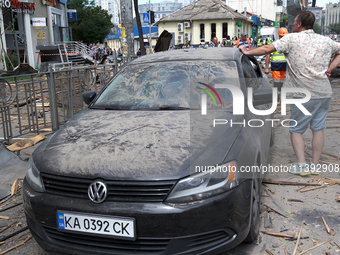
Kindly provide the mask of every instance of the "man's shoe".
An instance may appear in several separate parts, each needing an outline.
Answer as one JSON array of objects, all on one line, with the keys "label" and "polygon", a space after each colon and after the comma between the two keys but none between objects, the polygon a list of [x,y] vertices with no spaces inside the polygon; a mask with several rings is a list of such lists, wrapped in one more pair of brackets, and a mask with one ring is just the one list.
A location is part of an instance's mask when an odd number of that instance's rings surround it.
[{"label": "man's shoe", "polygon": [[292,174],[303,176],[306,176],[310,174],[309,167],[309,165],[307,164],[301,166],[301,165],[297,163],[292,165],[289,168],[289,172]]},{"label": "man's shoe", "polygon": [[317,175],[319,175],[320,174],[321,164],[315,164],[311,162],[309,166],[309,168],[310,174]]}]

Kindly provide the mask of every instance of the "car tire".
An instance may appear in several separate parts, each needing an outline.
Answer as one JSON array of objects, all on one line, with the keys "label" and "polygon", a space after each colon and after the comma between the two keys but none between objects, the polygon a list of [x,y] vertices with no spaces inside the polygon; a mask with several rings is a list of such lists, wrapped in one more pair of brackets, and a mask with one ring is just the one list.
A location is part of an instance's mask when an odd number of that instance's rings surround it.
[{"label": "car tire", "polygon": [[249,243],[256,241],[259,233],[260,225],[260,191],[261,179],[259,174],[252,182],[251,212],[251,218],[250,229],[248,235],[245,239],[244,242]]}]

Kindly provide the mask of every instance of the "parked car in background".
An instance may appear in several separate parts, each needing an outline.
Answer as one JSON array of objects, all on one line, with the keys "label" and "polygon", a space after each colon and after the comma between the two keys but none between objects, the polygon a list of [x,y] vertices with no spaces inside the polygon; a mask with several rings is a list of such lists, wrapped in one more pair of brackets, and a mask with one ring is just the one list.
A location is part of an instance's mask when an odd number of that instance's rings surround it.
[{"label": "parked car in background", "polygon": [[[272,133],[271,122],[264,121],[271,116],[256,116],[245,107],[244,115],[233,115],[233,97],[230,90],[221,88],[221,84],[227,84],[244,93],[245,103],[248,96],[245,90],[252,87],[254,105],[260,109],[269,109],[268,101],[271,97],[271,86],[261,70],[255,58],[243,56],[237,48],[211,48],[209,49],[179,50],[142,56],[123,67],[99,93],[87,92],[82,95],[88,107],[74,117],[39,146],[32,155],[23,187],[24,206],[29,228],[39,245],[48,251],[77,254],[215,254],[232,248],[244,241],[252,242],[258,237],[260,218],[260,188],[262,177],[261,171],[244,174],[240,171],[241,167],[267,165]],[[255,128],[245,125],[251,119],[263,120],[266,125]],[[216,119],[227,119],[229,124],[213,126]],[[202,114],[205,97],[207,114]],[[230,168],[234,171],[217,171]],[[211,166],[217,166],[213,172]]]}]

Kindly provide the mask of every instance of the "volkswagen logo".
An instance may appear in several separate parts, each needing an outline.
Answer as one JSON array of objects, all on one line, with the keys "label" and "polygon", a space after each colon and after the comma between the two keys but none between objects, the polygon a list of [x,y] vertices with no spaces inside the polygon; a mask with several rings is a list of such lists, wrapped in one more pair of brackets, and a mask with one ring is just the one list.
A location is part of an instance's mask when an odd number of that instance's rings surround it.
[{"label": "volkswagen logo", "polygon": [[100,203],[104,201],[106,199],[107,195],[107,188],[105,184],[103,182],[99,181],[95,181],[89,185],[88,191],[88,195],[91,201],[95,203]]}]

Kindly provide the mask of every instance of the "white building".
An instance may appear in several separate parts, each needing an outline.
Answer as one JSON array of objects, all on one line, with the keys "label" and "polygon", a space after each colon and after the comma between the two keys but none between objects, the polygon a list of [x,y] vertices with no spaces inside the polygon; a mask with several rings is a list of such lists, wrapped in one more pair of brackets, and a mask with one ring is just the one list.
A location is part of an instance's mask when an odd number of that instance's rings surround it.
[{"label": "white building", "polygon": [[[182,3],[176,2],[166,1],[162,1],[164,2],[155,3],[151,3],[150,5],[150,9],[155,12],[155,22],[156,22],[160,19],[174,12],[183,7]],[[139,5],[138,5],[140,16],[142,13],[146,13],[149,9],[149,4],[141,4]],[[189,1],[191,0],[186,0]]]},{"label": "white building", "polygon": [[262,18],[267,19],[274,21],[279,21],[282,15],[285,11],[285,9],[283,5],[283,0],[270,0],[272,1],[264,0],[226,0],[225,2],[227,6],[229,6],[234,9],[241,13],[242,12],[243,12],[245,7],[246,7],[248,12],[254,13],[255,15],[260,16],[260,14]]},{"label": "white building", "polygon": [[329,32],[329,26],[332,24],[336,23],[340,23],[340,3],[334,3],[336,4],[328,3],[330,4],[326,4],[325,17],[325,28],[326,32]]},{"label": "white building", "polygon": [[194,0],[175,0],[175,3],[182,3],[182,7],[186,6],[196,1]]},{"label": "white building", "polygon": [[111,20],[112,23],[116,24],[120,24],[119,12],[120,8],[120,0],[95,0],[95,5],[97,6],[101,6],[101,8],[108,11],[108,13],[112,15],[113,16]]}]

